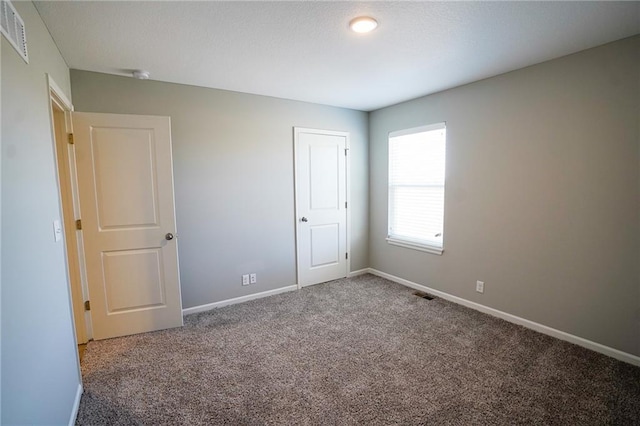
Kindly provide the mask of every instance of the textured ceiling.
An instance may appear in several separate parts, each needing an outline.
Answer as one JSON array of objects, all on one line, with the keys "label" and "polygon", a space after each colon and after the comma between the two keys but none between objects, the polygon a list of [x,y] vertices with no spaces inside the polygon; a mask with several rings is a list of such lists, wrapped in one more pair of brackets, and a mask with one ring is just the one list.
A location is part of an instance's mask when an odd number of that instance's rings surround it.
[{"label": "textured ceiling", "polygon": [[[70,68],[124,75],[129,70],[141,68],[150,71],[151,79],[286,98],[368,111],[565,55],[640,33],[640,2],[239,2],[35,2],[36,6]],[[379,21],[378,29],[367,35],[355,34],[348,30],[348,22],[358,15],[371,15]]]}]

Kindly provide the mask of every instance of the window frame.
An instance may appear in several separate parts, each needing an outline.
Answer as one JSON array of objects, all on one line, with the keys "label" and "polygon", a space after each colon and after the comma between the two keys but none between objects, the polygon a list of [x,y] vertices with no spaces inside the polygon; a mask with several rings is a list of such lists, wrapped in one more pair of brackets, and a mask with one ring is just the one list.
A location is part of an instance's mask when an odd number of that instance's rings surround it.
[{"label": "window frame", "polygon": [[416,239],[404,238],[396,236],[392,236],[391,229],[392,208],[390,175],[391,177],[391,147],[390,143],[392,138],[397,137],[443,129],[445,130],[445,149],[444,160],[445,174],[442,186],[444,199],[446,192],[446,121],[389,132],[387,142],[387,159],[388,163],[387,178],[387,205],[388,209],[387,224],[387,236],[386,240],[389,244],[397,246],[425,252],[437,255],[442,255],[444,251],[444,201],[442,210],[443,224],[443,237],[440,245]]}]

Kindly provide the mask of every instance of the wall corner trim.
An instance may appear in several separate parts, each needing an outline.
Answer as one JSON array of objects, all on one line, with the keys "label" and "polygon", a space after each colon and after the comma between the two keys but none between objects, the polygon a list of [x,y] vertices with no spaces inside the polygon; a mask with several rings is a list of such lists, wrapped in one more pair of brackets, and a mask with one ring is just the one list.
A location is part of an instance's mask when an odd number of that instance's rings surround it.
[{"label": "wall corner trim", "polygon": [[225,300],[183,309],[182,312],[183,316],[195,313],[203,312],[222,307],[245,302],[248,301],[291,291],[294,291],[298,289],[298,285],[293,285],[289,286],[279,288],[257,293],[247,295]]},{"label": "wall corner trim", "polygon": [[83,388],[81,382],[78,386],[75,399],[74,402],[68,425],[70,426],[74,426],[75,425],[79,409],[79,407],[83,391]]},{"label": "wall corner trim", "polygon": [[[612,348],[544,325],[474,302],[401,278],[369,267],[366,272],[414,289],[429,293],[441,298],[490,315],[550,336],[585,348],[633,365],[640,366],[640,357],[635,355]],[[360,270],[359,273],[366,270]]]}]

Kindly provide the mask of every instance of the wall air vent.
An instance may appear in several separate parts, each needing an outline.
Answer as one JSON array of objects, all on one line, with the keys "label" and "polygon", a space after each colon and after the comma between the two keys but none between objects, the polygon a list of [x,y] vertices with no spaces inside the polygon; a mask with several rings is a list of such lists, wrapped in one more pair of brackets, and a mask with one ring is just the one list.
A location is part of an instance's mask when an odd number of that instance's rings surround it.
[{"label": "wall air vent", "polygon": [[9,0],[0,0],[0,8],[1,32],[20,55],[27,64],[28,62],[28,55],[26,38],[24,22],[15,9]]}]

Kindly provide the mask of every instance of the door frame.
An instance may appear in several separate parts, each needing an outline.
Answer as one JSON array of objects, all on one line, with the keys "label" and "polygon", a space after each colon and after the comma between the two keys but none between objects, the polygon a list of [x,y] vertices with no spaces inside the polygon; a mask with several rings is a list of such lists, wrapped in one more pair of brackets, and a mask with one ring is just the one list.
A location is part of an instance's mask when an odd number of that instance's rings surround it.
[{"label": "door frame", "polygon": [[[82,234],[75,229],[75,220],[80,217],[79,204],[75,166],[75,152],[72,145],[68,144],[68,135],[73,133],[71,114],[74,108],[71,102],[49,74],[47,74],[49,93],[49,104],[55,163],[56,176],[64,231],[64,247],[71,308],[76,340],[76,344],[83,344],[92,339],[91,319],[88,311],[85,311],[84,301],[89,300],[84,261]],[[64,113],[64,119],[56,113],[60,111]]]},{"label": "door frame", "polygon": [[327,130],[302,127],[293,127],[293,139],[294,176],[294,215],[295,237],[296,273],[296,285],[298,290],[302,289],[300,278],[300,267],[299,263],[300,259],[299,234],[300,231],[298,217],[299,217],[297,201],[298,201],[298,161],[297,157],[298,153],[298,142],[300,133],[313,133],[322,135],[339,136],[345,137],[345,148],[346,152],[345,165],[345,194],[347,205],[345,211],[346,219],[345,233],[347,254],[345,277],[348,277],[351,271],[351,228],[351,213],[350,184],[351,180],[350,171],[350,133],[346,131]]}]

